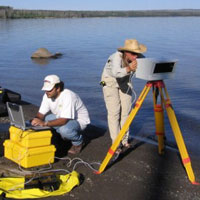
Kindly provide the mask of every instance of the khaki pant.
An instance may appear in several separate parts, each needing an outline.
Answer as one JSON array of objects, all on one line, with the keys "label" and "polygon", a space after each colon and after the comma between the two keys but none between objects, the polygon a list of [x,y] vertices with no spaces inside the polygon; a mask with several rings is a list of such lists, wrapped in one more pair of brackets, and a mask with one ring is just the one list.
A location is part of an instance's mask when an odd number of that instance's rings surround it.
[{"label": "khaki pant", "polygon": [[[108,114],[107,113],[108,121],[108,125],[111,138],[112,139],[112,143],[114,142],[117,136],[126,120],[131,110],[132,96],[121,92],[121,90],[117,87],[104,86],[103,89],[104,98]],[[129,132],[128,130],[122,141],[122,144],[124,144],[128,142]]]}]

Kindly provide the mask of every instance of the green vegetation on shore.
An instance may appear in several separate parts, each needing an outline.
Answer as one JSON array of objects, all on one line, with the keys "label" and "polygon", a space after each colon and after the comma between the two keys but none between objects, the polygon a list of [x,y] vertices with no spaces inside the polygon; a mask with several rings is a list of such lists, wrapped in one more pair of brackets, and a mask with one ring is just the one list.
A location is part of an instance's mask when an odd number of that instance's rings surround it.
[{"label": "green vegetation on shore", "polygon": [[171,10],[144,10],[138,11],[134,10],[130,11],[69,11],[71,10],[66,11],[46,10],[27,10],[13,9],[12,7],[6,6],[0,6],[0,18],[8,19],[25,18],[75,18],[96,17],[155,17],[176,16],[200,16],[200,9],[191,9]]}]

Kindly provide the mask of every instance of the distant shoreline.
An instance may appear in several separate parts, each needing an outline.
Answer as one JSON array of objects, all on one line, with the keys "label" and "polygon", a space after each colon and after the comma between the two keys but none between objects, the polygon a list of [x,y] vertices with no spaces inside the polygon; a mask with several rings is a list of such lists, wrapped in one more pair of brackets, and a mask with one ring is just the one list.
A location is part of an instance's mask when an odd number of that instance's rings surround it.
[{"label": "distant shoreline", "polygon": [[31,10],[15,9],[9,6],[0,6],[0,19],[8,19],[29,18],[80,18],[101,17],[176,17],[180,16],[184,17],[195,16],[200,16],[200,9],[191,9],[169,10],[139,10],[117,11],[78,11],[68,10],[64,11],[52,10]]}]

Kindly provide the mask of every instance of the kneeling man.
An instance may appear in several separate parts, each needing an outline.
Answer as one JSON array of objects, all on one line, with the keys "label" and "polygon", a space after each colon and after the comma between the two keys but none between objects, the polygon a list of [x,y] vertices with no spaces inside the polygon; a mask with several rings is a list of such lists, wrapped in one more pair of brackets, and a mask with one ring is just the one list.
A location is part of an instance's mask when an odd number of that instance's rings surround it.
[{"label": "kneeling man", "polygon": [[44,126],[48,126],[54,128],[61,136],[64,139],[70,140],[72,142],[72,146],[67,153],[76,154],[81,151],[83,143],[83,137],[81,131],[85,129],[90,122],[89,114],[85,106],[79,96],[75,93],[68,89],[64,89],[64,84],[57,75],[49,75],[45,77],[44,82],[42,89],[45,93],[43,97],[41,105],[38,112],[36,116],[32,121],[32,125],[37,126],[37,125]]}]

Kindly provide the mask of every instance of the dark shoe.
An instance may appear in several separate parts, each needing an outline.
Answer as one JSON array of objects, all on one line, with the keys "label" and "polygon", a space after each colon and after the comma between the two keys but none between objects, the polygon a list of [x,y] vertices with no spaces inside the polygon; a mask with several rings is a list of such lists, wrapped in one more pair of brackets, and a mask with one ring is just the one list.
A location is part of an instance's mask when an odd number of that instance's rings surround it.
[{"label": "dark shoe", "polygon": [[119,146],[115,152],[115,153],[119,155],[121,152],[122,154],[122,148],[120,147]]},{"label": "dark shoe", "polygon": [[81,144],[77,146],[73,145],[72,146],[68,151],[68,153],[72,154],[76,154],[80,153],[82,148],[83,144]]},{"label": "dark shoe", "polygon": [[122,152],[122,148],[120,147],[118,147],[115,152],[112,158],[111,162],[115,162],[118,158]]}]

